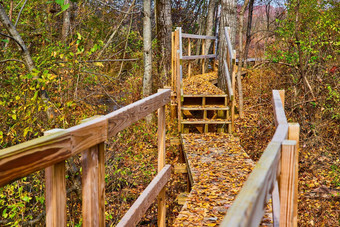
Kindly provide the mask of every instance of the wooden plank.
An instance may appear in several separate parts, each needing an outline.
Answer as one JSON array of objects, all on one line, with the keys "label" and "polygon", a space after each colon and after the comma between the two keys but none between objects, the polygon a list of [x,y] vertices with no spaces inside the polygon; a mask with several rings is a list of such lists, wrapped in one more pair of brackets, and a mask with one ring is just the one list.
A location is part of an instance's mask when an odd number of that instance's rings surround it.
[{"label": "wooden plank", "polygon": [[195,35],[195,34],[182,33],[182,37],[185,38],[200,39],[210,39],[215,40],[218,38],[214,36]]},{"label": "wooden plank", "polygon": [[182,58],[180,59],[184,60],[188,60],[203,59],[212,58],[216,58],[216,55],[214,54],[209,54],[207,55],[196,55],[186,56],[182,56]]},{"label": "wooden plank", "polygon": [[[188,56],[191,56],[191,42],[189,37],[188,40]],[[188,66],[188,75],[189,79],[191,75],[191,63],[192,65],[191,61],[189,61]]]},{"label": "wooden plank", "polygon": [[120,131],[124,129],[158,109],[160,107],[166,105],[170,100],[171,89],[164,89],[162,91],[145,98],[129,105],[122,108],[105,116],[108,120],[108,136],[111,137],[115,135]]},{"label": "wooden plank", "polygon": [[228,66],[226,61],[224,58],[223,62],[224,62],[225,75],[227,83],[228,92],[230,101],[231,101],[235,98],[234,97],[232,86],[232,83],[229,72]]},{"label": "wooden plank", "polygon": [[[202,40],[202,55],[200,56],[204,56],[206,54],[205,51],[205,40]],[[201,63],[202,65],[202,74],[206,73],[205,72],[205,59],[203,58]]]},{"label": "wooden plank", "polygon": [[[66,227],[66,222],[67,218],[66,213],[66,190],[65,167],[65,160],[60,162],[46,168],[45,169],[45,193],[46,215],[46,226],[49,227]],[[50,135],[54,133],[63,131],[63,129],[53,129],[55,130],[46,131],[43,135]]]},{"label": "wooden plank", "polygon": [[184,111],[197,110],[229,110],[229,107],[208,107],[210,106],[206,107],[208,106],[204,107],[203,106],[201,107],[190,107],[182,106],[182,108],[180,108]]},{"label": "wooden plank", "polygon": [[179,59],[182,59],[183,54],[182,39],[182,31],[181,27],[177,27],[178,31],[179,40],[178,38],[179,42],[179,52],[180,56]]},{"label": "wooden plank", "polygon": [[186,120],[182,120],[182,124],[230,124],[231,122],[227,120],[220,121],[212,120],[208,120],[210,119],[205,120],[201,119],[203,120],[192,121]]},{"label": "wooden plank", "polygon": [[295,167],[295,155],[296,141],[292,140],[284,140],[282,144],[281,172],[280,181],[280,227],[289,227],[293,226],[293,212],[294,204],[293,206],[294,196],[294,189]]},{"label": "wooden plank", "polygon": [[291,140],[295,140],[297,144],[296,143],[295,160],[295,173],[294,192],[294,202],[293,221],[293,226],[295,227],[297,226],[298,210],[298,183],[299,157],[299,141],[300,129],[300,125],[297,123],[289,123],[288,134],[288,139]]},{"label": "wooden plank", "polygon": [[212,94],[183,94],[183,96],[184,98],[189,97],[222,97],[220,98],[228,97],[228,95],[224,94],[219,95],[215,94],[216,95]]},{"label": "wooden plank", "polygon": [[[216,64],[216,58],[214,58],[213,61],[213,71],[217,71]],[[213,54],[216,55],[216,41],[214,41],[213,44]]]},{"label": "wooden plank", "polygon": [[230,58],[229,60],[231,64],[232,58],[231,58],[233,55],[233,49],[231,41],[229,36],[229,32],[230,28],[229,27],[225,27],[224,32],[227,44],[227,46]]},{"label": "wooden plank", "polygon": [[273,226],[275,227],[279,227],[280,219],[280,203],[279,188],[278,183],[276,180],[272,194],[272,208],[273,222]]},{"label": "wooden plank", "polygon": [[104,143],[102,143],[85,150],[82,154],[81,160],[82,162],[82,206],[83,226],[98,226],[102,227],[105,226],[105,174],[104,169],[105,165],[104,154]]},{"label": "wooden plank", "polygon": [[171,35],[171,86],[173,93],[175,90],[175,82],[174,80],[175,76],[174,78],[175,69],[174,60],[175,56],[174,51],[175,53],[174,48],[175,47],[174,44],[175,44],[174,37],[174,32],[172,32]]},{"label": "wooden plank", "polygon": [[267,202],[269,201],[270,195],[274,187],[275,182],[277,178],[277,169],[279,164],[280,158],[281,143],[277,142],[270,142],[264,152],[257,164],[237,196],[233,204],[229,209],[227,215],[222,222],[220,226],[258,226],[262,219]]},{"label": "wooden plank", "polygon": [[281,98],[280,92],[278,90],[274,90],[272,91],[273,97],[273,99],[272,97],[274,111],[275,119],[276,126],[282,124],[287,124],[287,120],[285,115],[284,108]]},{"label": "wooden plank", "polygon": [[136,226],[146,211],[150,206],[159,193],[163,188],[166,184],[170,178],[171,171],[171,167],[170,165],[166,165],[156,176],[134,203],[118,224],[117,227],[121,227],[125,226],[129,227],[132,226]]},{"label": "wooden plank", "polygon": [[[163,169],[165,165],[166,149],[165,145],[166,135],[166,123],[165,106],[163,106],[158,109],[158,173]],[[160,226],[164,227],[166,224],[166,201],[165,188],[163,188],[160,193],[158,197],[158,226]]]},{"label": "wooden plank", "polygon": [[187,169],[187,165],[184,163],[178,163],[174,165],[174,173],[188,173]]}]

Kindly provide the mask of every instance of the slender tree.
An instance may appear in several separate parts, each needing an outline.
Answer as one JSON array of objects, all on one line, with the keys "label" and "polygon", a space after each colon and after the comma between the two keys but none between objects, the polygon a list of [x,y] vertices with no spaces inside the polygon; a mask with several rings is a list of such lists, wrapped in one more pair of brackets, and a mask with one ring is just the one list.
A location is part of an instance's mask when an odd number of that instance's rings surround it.
[{"label": "slender tree", "polygon": [[[249,2],[248,13],[247,29],[246,34],[246,42],[244,52],[244,58],[247,59],[248,57],[249,49],[252,37],[251,36],[252,22],[253,14],[254,0],[250,0]],[[245,60],[245,67],[247,63]]]},{"label": "slender tree", "polygon": [[151,18],[151,0],[144,0],[143,3],[143,11],[144,15],[143,22],[143,41],[144,63],[144,69],[143,88],[143,95],[144,97],[149,96],[152,92],[152,39]]},{"label": "slender tree", "polygon": [[62,40],[68,39],[67,38],[68,36],[70,31],[71,25],[71,16],[72,2],[69,0],[64,0],[64,5],[69,5],[69,7],[64,11],[63,16],[62,36]]}]

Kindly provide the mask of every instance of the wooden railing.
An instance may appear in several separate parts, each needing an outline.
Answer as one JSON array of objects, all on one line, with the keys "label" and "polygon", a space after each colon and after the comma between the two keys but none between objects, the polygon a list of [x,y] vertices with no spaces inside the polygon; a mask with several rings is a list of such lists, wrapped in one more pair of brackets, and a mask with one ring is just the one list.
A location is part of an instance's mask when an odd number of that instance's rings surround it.
[{"label": "wooden railing", "polygon": [[273,104],[275,117],[276,129],[275,133],[271,141],[268,145],[257,164],[245,183],[240,192],[237,196],[233,204],[229,209],[226,216],[220,226],[242,226],[246,227],[251,226],[258,226],[263,218],[264,212],[270,197],[272,198],[273,216],[274,226],[297,226],[297,208],[298,156],[299,124],[295,123],[288,123],[284,111],[284,91],[273,90]]},{"label": "wooden railing", "polygon": [[60,129],[48,131],[45,136],[4,149],[0,151],[0,188],[15,180],[45,168],[46,190],[46,226],[66,226],[66,193],[65,170],[65,160],[81,152],[82,172],[82,204],[83,226],[105,226],[105,172],[104,168],[105,152],[104,142],[132,124],[158,109],[158,174],[125,215],[118,226],[131,226],[136,225],[152,202],[158,195],[158,226],[165,226],[165,185],[170,178],[170,165],[165,165],[165,106],[170,100],[170,89],[164,89],[159,92],[146,98],[104,116],[100,116],[68,129]]}]

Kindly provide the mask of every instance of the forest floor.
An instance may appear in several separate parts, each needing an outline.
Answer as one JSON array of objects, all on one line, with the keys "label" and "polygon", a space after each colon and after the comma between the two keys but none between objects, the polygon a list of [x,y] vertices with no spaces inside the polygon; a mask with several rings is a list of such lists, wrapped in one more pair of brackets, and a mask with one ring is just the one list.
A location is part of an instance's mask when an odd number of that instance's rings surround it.
[{"label": "forest floor", "polygon": [[[286,105],[285,109],[287,118],[289,122],[298,122],[301,126],[299,158],[299,183],[298,216],[298,226],[340,226],[340,175],[339,146],[336,147],[338,134],[336,125],[328,129],[334,132],[334,138],[327,138],[331,144],[335,144],[335,146],[324,146],[320,143],[315,142],[328,135],[310,135],[310,131],[306,125],[309,122],[303,119],[308,117],[295,114],[291,107],[295,105],[292,101],[292,91],[286,88]],[[245,116],[243,119],[237,118],[235,125],[236,129],[234,135],[240,137],[241,145],[254,161],[258,160],[271,138],[275,130],[273,111],[271,100],[272,96],[271,91],[275,89],[284,89],[286,84],[283,78],[272,70],[264,69],[250,70],[243,80],[244,104]]]}]

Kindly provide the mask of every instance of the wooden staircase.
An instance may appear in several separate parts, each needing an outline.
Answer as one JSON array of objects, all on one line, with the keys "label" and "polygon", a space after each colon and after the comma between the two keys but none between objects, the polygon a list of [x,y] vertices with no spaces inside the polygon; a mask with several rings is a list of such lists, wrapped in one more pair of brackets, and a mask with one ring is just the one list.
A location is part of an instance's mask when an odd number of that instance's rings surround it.
[{"label": "wooden staircase", "polygon": [[208,94],[199,95],[187,94],[182,95],[181,112],[181,130],[183,134],[192,133],[224,132],[231,132],[231,128],[230,109],[228,105],[228,95],[224,94],[206,95]]}]

